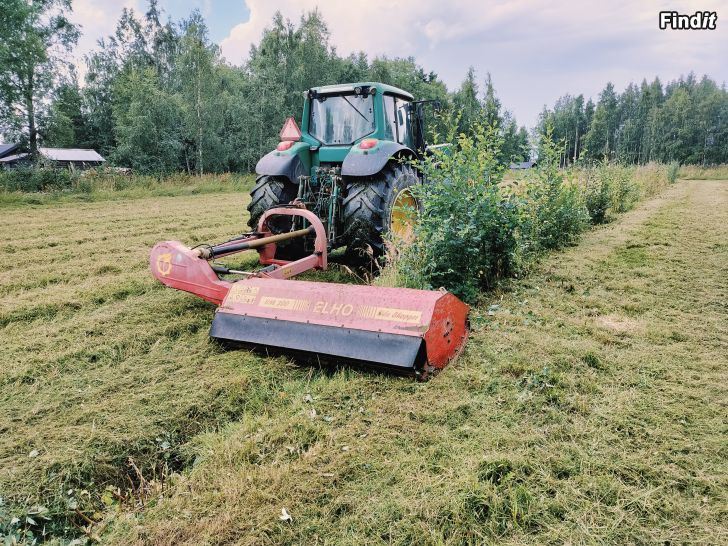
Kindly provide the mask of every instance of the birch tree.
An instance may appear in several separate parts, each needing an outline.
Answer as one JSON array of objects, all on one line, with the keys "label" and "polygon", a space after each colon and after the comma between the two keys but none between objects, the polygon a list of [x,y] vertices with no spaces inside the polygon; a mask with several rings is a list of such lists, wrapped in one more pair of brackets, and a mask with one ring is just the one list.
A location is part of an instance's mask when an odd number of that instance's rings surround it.
[{"label": "birch tree", "polygon": [[44,100],[49,94],[65,64],[67,55],[78,40],[79,32],[77,27],[68,20],[67,15],[71,10],[71,0],[4,0],[0,9],[0,102],[2,109],[0,113],[7,126],[15,124],[21,127],[32,154],[38,154],[38,119],[48,105]]}]

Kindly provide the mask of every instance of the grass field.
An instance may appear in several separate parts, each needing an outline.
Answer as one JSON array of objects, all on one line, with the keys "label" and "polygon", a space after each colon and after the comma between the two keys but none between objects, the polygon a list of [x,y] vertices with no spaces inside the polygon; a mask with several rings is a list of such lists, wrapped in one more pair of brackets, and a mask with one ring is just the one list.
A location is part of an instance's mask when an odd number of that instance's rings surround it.
[{"label": "grass field", "polygon": [[[108,544],[365,544],[726,543],[728,512],[728,181],[682,181],[614,222],[587,234],[579,245],[546,258],[531,276],[487,297],[472,313],[473,333],[464,355],[430,383],[350,370],[318,370],[238,351],[224,352],[206,337],[213,307],[192,296],[161,288],[148,276],[147,251],[156,241],[173,238],[192,243],[221,239],[245,229],[245,196],[229,193],[4,208],[0,220],[0,493],[9,515],[43,502],[47,524],[59,536],[64,525],[89,523],[89,534]],[[281,520],[283,508],[293,519]]]}]

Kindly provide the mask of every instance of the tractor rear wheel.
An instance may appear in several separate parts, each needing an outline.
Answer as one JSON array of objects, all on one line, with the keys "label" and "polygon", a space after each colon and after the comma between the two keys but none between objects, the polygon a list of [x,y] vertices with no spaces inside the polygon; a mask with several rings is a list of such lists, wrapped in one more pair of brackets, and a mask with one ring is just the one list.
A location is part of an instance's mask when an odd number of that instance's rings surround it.
[{"label": "tractor rear wheel", "polygon": [[[250,194],[251,200],[247,208],[250,214],[248,224],[253,231],[257,229],[259,220],[263,213],[269,209],[280,205],[287,204],[294,200],[297,195],[297,187],[286,179],[264,175],[256,178],[256,183]],[[280,222],[286,220],[290,223],[290,217],[275,219]]]},{"label": "tractor rear wheel", "polygon": [[411,188],[420,182],[418,174],[409,164],[389,163],[379,174],[371,178],[349,181],[347,195],[343,202],[344,231],[347,242],[347,252],[353,256],[365,254],[370,247],[376,258],[384,253],[384,235],[390,233],[405,240],[411,239],[413,227],[420,205]]},{"label": "tractor rear wheel", "polygon": [[[259,221],[264,212],[272,208],[292,202],[297,196],[298,187],[285,178],[262,175],[257,178],[256,183],[250,194],[251,200],[247,208],[250,215],[248,223],[251,229],[257,230]],[[275,257],[284,260],[294,260],[302,256],[304,252],[302,239],[290,240],[278,244]],[[269,219],[268,226],[272,233],[276,234],[292,230],[292,216],[276,216]]]}]

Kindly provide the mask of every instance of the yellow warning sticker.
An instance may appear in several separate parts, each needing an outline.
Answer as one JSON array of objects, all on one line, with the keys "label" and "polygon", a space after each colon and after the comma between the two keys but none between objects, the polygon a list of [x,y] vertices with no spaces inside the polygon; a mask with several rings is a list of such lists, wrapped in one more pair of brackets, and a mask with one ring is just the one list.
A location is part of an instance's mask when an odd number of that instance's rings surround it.
[{"label": "yellow warning sticker", "polygon": [[235,303],[250,304],[254,303],[259,291],[259,287],[251,286],[247,286],[241,283],[235,283],[231,288],[227,297],[227,303]]},{"label": "yellow warning sticker", "polygon": [[357,312],[357,316],[364,318],[414,324],[420,324],[422,315],[421,311],[393,308],[370,306],[360,306]]},{"label": "yellow warning sticker", "polygon": [[310,302],[306,300],[276,297],[262,297],[258,305],[262,307],[285,310],[304,311],[308,309]]}]

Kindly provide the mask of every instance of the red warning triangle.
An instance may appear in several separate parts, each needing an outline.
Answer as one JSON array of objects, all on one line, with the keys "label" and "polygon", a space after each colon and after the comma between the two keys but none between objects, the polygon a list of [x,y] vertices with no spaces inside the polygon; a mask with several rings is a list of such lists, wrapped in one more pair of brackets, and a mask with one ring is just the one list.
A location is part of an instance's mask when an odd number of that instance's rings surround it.
[{"label": "red warning triangle", "polygon": [[279,135],[281,141],[296,141],[300,140],[301,136],[301,132],[293,117],[288,117],[285,122],[281,130]]}]

